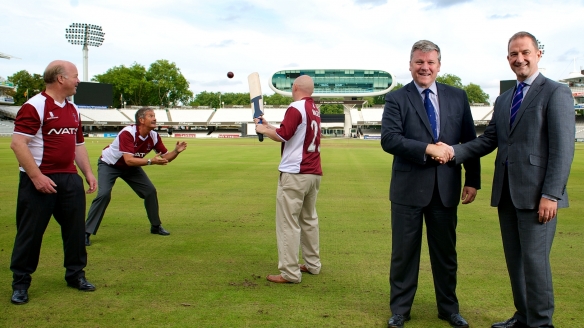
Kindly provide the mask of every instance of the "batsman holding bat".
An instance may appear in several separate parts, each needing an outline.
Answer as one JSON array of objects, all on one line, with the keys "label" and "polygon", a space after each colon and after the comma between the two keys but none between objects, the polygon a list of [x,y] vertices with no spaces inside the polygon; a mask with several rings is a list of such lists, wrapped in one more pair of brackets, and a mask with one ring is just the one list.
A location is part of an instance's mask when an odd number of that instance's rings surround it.
[{"label": "batsman holding bat", "polygon": [[[308,75],[299,76],[294,82],[292,89],[292,95],[294,102],[289,105],[279,129],[271,125],[261,117],[255,118],[256,132],[282,144],[282,158],[279,167],[280,175],[278,185],[276,203],[276,227],[280,275],[267,275],[267,280],[276,283],[301,283],[302,273],[319,274],[321,267],[319,252],[319,231],[318,218],[315,205],[322,175],[320,152],[320,113],[311,96],[314,90],[314,82]],[[300,246],[305,264],[299,264],[299,250]]]}]

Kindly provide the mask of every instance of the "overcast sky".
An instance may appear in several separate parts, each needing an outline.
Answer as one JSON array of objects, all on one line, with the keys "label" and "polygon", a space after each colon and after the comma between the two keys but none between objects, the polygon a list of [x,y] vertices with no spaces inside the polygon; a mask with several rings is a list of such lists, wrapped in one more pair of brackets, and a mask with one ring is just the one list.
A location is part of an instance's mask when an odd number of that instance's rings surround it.
[{"label": "overcast sky", "polygon": [[[439,45],[442,51],[441,74],[447,73],[459,76],[464,84],[473,83],[480,85],[494,101],[499,91],[499,81],[515,78],[506,60],[508,38],[514,33],[523,30],[533,33],[545,47],[545,53],[540,63],[545,75],[555,80],[567,77],[572,70],[584,67],[584,46],[581,29],[584,12],[584,0],[509,1],[505,0],[180,0],[2,0],[2,33],[0,52],[21,58],[8,60],[0,59],[0,76],[6,77],[20,70],[41,74],[51,59],[66,59],[76,64],[82,78],[83,66],[82,47],[69,44],[65,38],[65,30],[72,22],[102,25],[106,38],[102,47],[89,47],[89,77],[120,65],[130,66],[135,62],[147,66],[160,58],[175,62],[189,82],[192,91],[248,92],[247,77],[251,72],[259,72],[264,93],[273,94],[266,82],[273,72],[283,69],[300,68],[344,68],[385,70],[397,76],[397,81],[403,84],[410,82],[409,53],[413,42],[426,38]],[[227,71],[234,71],[234,79],[226,78]]]}]

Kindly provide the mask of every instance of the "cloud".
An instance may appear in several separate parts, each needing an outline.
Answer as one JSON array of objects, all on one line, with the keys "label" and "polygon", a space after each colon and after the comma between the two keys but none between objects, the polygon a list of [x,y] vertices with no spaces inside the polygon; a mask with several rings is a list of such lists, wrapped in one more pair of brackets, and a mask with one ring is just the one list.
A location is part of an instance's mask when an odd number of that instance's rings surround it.
[{"label": "cloud", "polygon": [[236,21],[246,16],[246,13],[253,12],[255,6],[245,2],[240,3],[233,3],[227,6],[223,12],[228,14],[220,19],[229,22]]},{"label": "cloud", "polygon": [[421,0],[421,2],[431,3],[430,4],[430,8],[445,8],[453,6],[458,4],[460,3],[471,2],[474,0]]},{"label": "cloud", "polygon": [[242,18],[242,15],[234,14],[226,16],[220,19],[223,21],[232,22],[232,21],[236,21]]},{"label": "cloud", "polygon": [[221,42],[209,45],[209,47],[218,48],[223,48],[228,47],[234,45],[235,45],[235,41],[231,40],[222,40]]},{"label": "cloud", "polygon": [[236,80],[227,82],[224,80],[214,80],[210,81],[192,81],[192,84],[201,85],[199,86],[208,87],[214,87],[221,86],[238,84],[242,84],[242,82]]},{"label": "cloud", "polygon": [[373,7],[383,5],[387,3],[387,0],[354,0],[355,4],[360,5],[365,5]]},{"label": "cloud", "polygon": [[518,17],[520,15],[514,14],[508,14],[502,15],[498,14],[494,14],[490,16],[487,17],[490,19],[506,19]]},{"label": "cloud", "polygon": [[560,62],[568,62],[573,63],[575,57],[580,57],[577,55],[580,55],[580,51],[576,48],[575,47],[568,50],[559,56],[558,56],[556,60]]},{"label": "cloud", "polygon": [[[81,47],[68,44],[63,34],[65,28],[74,21],[101,25],[106,35],[104,44],[100,48],[91,47],[89,54],[89,77],[100,74],[110,68],[123,64],[129,67],[135,62],[147,67],[156,60],[164,58],[176,63],[185,77],[190,80],[192,91],[247,92],[247,74],[257,71],[262,79],[264,92],[270,92],[267,82],[271,73],[280,69],[317,68],[347,68],[382,69],[397,75],[397,81],[404,84],[411,82],[411,74],[408,70],[409,52],[414,41],[428,39],[438,43],[443,51],[441,72],[458,75],[464,83],[480,84],[484,91],[493,96],[498,95],[498,85],[489,82],[515,78],[506,61],[506,43],[511,34],[526,27],[522,18],[529,17],[532,22],[547,22],[528,27],[545,44],[546,52],[540,65],[546,67],[549,78],[565,78],[573,69],[573,57],[577,57],[576,66],[584,65],[584,44],[574,41],[574,27],[565,24],[567,17],[584,15],[584,6],[573,6],[583,0],[559,0],[551,7],[547,1],[536,1],[528,6],[503,0],[419,0],[414,1],[360,0],[308,0],[286,1],[260,0],[225,0],[203,1],[181,0],[105,0],[95,1],[73,0],[43,0],[32,6],[22,6],[23,0],[2,0],[5,26],[21,26],[19,33],[3,34],[1,51],[23,59],[1,60],[0,75],[6,76],[22,70],[32,73],[42,73],[48,62],[54,59],[72,60],[80,70],[83,64]],[[390,32],[387,25],[407,27],[407,33]],[[20,35],[38,35],[34,42],[22,42]],[[299,8],[311,8],[300,15],[291,15]],[[226,79],[227,70],[235,72],[234,79]],[[469,62],[469,52],[473,53],[474,63]],[[233,17],[233,21],[224,21],[228,17]]]}]

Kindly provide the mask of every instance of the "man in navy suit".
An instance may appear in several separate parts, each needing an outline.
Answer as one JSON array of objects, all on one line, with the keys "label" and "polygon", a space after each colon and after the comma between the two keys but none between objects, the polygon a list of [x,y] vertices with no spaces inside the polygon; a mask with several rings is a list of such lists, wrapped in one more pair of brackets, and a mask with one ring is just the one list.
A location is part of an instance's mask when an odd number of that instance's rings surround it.
[{"label": "man in navy suit", "polygon": [[461,194],[461,166],[440,165],[431,157],[440,157],[443,150],[435,143],[457,144],[467,142],[476,138],[476,134],[468,100],[465,91],[435,82],[440,66],[441,53],[438,45],[426,40],[420,40],[413,45],[410,56],[410,69],[413,81],[397,91],[388,93],[382,119],[382,148],[393,156],[392,174],[390,188],[392,239],[392,251],[390,273],[390,305],[392,316],[387,324],[389,328],[403,327],[405,321],[410,320],[410,313],[417,287],[423,225],[425,220],[439,318],[447,321],[454,327],[468,327],[466,320],[460,315],[456,289],[457,258],[456,247],[457,207],[461,198],[463,204],[472,203],[480,186],[480,162],[478,158],[469,160],[464,163],[466,173],[464,187]]},{"label": "man in navy suit", "polygon": [[568,87],[545,77],[538,71],[538,63],[542,54],[535,37],[527,32],[518,32],[511,37],[508,43],[508,62],[517,79],[516,87],[500,95],[495,102],[493,116],[483,135],[472,142],[462,145],[453,145],[454,164],[488,154],[497,148],[491,200],[491,206],[497,207],[504,250],[516,311],[510,319],[493,324],[493,328],[553,327],[554,298],[549,257],[557,223],[556,217],[558,208],[568,207],[568,197],[566,187],[574,154],[575,117],[572,94]]}]

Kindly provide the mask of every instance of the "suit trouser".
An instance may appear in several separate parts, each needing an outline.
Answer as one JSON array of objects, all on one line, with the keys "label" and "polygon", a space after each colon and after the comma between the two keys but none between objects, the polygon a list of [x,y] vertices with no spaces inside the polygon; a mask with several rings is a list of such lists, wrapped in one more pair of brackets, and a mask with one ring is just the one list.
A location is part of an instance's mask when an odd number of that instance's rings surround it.
[{"label": "suit trouser", "polygon": [[86,225],[86,233],[96,234],[111,199],[111,191],[118,177],[126,182],[140,198],[144,199],[144,203],[148,218],[152,225],[160,225],[159,208],[156,189],[144,171],[141,167],[130,167],[126,169],[121,169],[107,164],[98,158],[98,193],[92,202],[87,218]]},{"label": "suit trouser", "polygon": [[508,270],[510,278],[515,307],[517,311],[514,316],[519,321],[526,324],[530,327],[547,327],[552,325],[552,317],[554,310],[554,300],[551,269],[549,257],[557,223],[557,217],[545,224],[538,222],[538,209],[530,209],[524,210],[515,208],[510,195],[507,172],[505,172],[504,182],[500,201],[498,206],[498,210],[503,246]]},{"label": "suit trouser", "polygon": [[393,314],[409,315],[417,288],[418,282],[423,224],[424,218],[426,223],[427,237],[438,312],[445,315],[459,312],[459,307],[456,291],[457,277],[456,229],[457,223],[457,207],[444,207],[436,186],[430,205],[423,207],[403,205],[391,202],[392,248],[390,271],[390,308]]},{"label": "suit trouser", "polygon": [[70,173],[48,174],[46,175],[55,182],[57,193],[51,194],[45,194],[37,191],[33,183],[26,173],[21,172],[18,193],[16,216],[16,225],[17,231],[12,256],[10,269],[13,273],[13,289],[28,289],[32,279],[31,274],[35,272],[38,265],[42,241],[44,233],[52,215],[60,225],[64,251],[64,265],[66,269],[65,276],[66,281],[73,282],[80,276],[84,276],[84,269],[87,263],[87,255],[84,242],[84,218],[86,201],[82,178],[77,174]]},{"label": "suit trouser", "polygon": [[319,252],[319,231],[318,218],[316,210],[316,201],[321,179],[320,175],[281,173],[278,185],[276,205],[276,227],[279,263],[278,267],[283,278],[291,282],[300,282],[302,277],[299,267],[299,249],[301,246],[303,259],[308,270],[313,274],[319,274],[321,267]]}]

